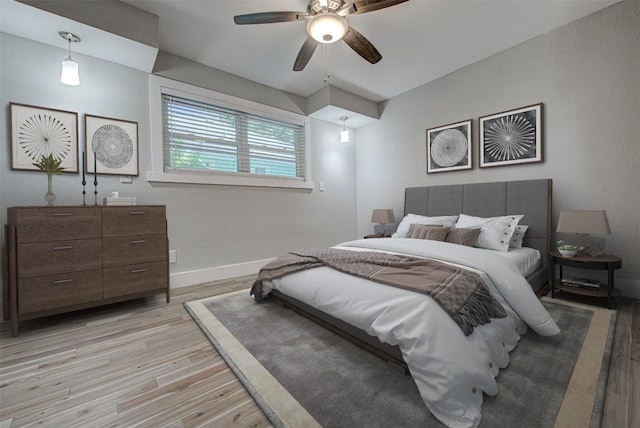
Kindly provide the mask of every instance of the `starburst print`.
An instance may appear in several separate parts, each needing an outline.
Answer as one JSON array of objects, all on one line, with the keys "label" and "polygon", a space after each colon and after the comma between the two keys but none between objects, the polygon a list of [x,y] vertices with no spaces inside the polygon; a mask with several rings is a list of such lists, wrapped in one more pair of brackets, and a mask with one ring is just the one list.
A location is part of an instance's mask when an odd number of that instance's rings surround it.
[{"label": "starburst print", "polygon": [[510,115],[495,120],[488,125],[485,129],[484,142],[485,140],[485,156],[498,161],[506,161],[533,157],[535,154],[536,142],[536,134],[534,125],[525,117],[521,115]]},{"label": "starburst print", "polygon": [[31,115],[20,124],[17,137],[18,143],[20,147],[29,158],[34,161],[41,158],[41,156],[47,156],[51,154],[58,159],[65,159],[70,153],[72,146],[72,133],[65,127],[64,123],[55,117],[44,113],[40,113]]}]

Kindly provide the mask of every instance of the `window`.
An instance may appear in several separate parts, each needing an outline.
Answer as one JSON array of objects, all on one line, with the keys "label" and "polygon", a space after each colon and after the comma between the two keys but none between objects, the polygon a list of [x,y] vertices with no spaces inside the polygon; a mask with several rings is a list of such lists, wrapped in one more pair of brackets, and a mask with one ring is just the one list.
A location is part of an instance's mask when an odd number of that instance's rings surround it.
[{"label": "window", "polygon": [[308,119],[304,116],[206,90],[155,76],[150,77],[152,112],[152,170],[148,174],[149,181],[168,181],[278,187],[313,188],[309,175],[307,140],[308,132]]}]

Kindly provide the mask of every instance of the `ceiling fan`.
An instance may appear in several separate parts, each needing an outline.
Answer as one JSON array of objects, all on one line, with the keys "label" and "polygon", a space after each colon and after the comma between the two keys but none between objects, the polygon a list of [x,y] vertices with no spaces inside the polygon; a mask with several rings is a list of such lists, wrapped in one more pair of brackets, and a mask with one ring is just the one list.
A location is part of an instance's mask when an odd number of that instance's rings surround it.
[{"label": "ceiling fan", "polygon": [[306,12],[279,11],[254,13],[234,16],[234,22],[238,25],[259,24],[307,20],[307,37],[298,54],[293,67],[294,72],[304,70],[319,43],[327,44],[336,42],[342,39],[357,53],[363,58],[373,64],[381,60],[382,56],[369,40],[347,23],[346,16],[355,15],[366,13],[403,3],[409,0],[309,0]]}]

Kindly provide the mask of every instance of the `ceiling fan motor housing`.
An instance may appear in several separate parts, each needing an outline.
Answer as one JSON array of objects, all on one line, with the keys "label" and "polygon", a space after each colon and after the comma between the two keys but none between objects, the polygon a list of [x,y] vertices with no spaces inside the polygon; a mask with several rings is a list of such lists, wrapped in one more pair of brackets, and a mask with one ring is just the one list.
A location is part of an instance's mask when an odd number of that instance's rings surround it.
[{"label": "ceiling fan motor housing", "polygon": [[343,8],[344,4],[344,0],[325,0],[324,4],[327,3],[327,10],[323,10],[322,2],[319,0],[310,0],[307,7],[307,12],[312,16],[325,12],[335,12]]}]

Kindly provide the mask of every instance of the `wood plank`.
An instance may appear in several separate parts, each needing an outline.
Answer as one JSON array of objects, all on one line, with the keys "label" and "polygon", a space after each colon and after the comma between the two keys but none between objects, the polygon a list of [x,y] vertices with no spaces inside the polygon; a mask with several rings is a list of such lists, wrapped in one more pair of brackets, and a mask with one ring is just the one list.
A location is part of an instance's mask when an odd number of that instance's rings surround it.
[{"label": "wood plank", "polygon": [[629,402],[628,401],[630,365],[630,338],[631,316],[631,304],[626,301],[618,300],[617,313],[616,330],[611,358],[607,388],[605,399],[605,407],[602,422],[602,427],[623,427],[627,426]]},{"label": "wood plank", "polygon": [[631,328],[630,366],[629,385],[628,426],[633,427],[640,427],[640,302],[636,301],[633,304]]}]

